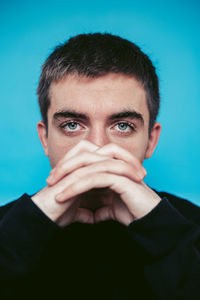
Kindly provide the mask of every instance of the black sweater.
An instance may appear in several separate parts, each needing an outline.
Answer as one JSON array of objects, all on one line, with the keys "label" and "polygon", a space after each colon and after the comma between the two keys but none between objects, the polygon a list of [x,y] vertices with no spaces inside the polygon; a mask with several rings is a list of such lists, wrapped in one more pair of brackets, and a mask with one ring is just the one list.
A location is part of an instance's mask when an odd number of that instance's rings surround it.
[{"label": "black sweater", "polygon": [[29,196],[25,194],[19,199],[0,208],[0,299],[45,299],[113,299],[117,300],[136,299],[200,299],[200,208],[185,200],[166,193],[158,193],[162,200],[149,214],[139,220],[133,222],[127,227],[113,221],[108,221],[92,225],[76,223],[61,229],[54,223],[34,204]]}]

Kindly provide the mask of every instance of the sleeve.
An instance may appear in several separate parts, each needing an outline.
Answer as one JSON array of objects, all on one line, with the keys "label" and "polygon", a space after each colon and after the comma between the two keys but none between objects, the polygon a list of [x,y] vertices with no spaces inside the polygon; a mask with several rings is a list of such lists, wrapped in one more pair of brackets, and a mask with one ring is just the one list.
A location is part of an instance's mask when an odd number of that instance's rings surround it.
[{"label": "sleeve", "polygon": [[131,223],[128,228],[129,234],[139,247],[141,251],[144,268],[144,273],[145,277],[151,286],[155,295],[155,299],[169,300],[180,299],[190,300],[195,299],[200,299],[200,227],[189,220],[179,213],[166,198],[163,198],[156,208],[155,208],[147,215],[142,218]]},{"label": "sleeve", "polygon": [[21,282],[32,272],[39,261],[44,248],[47,243],[59,228],[55,223],[54,223],[36,206],[28,195],[24,194],[21,198],[14,203],[6,212],[0,221],[0,280],[1,294],[4,299],[10,299],[12,294],[16,294],[15,284]]}]

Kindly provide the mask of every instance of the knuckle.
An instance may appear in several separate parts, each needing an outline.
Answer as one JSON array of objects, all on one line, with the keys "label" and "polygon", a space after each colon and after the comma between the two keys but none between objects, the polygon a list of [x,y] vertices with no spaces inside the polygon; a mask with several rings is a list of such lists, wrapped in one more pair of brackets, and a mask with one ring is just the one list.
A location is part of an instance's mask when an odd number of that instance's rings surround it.
[{"label": "knuckle", "polygon": [[84,151],[92,152],[96,151],[98,148],[97,146],[86,140],[81,140],[74,148],[74,150],[76,146],[76,152],[81,153],[79,152],[86,150]]},{"label": "knuckle", "polygon": [[87,162],[91,160],[91,158],[92,154],[87,151],[83,151],[80,155],[81,157],[81,161],[84,165],[84,163],[87,164]]},{"label": "knuckle", "polygon": [[86,140],[81,140],[78,145],[82,148],[89,149],[95,145],[90,142]]},{"label": "knuckle", "polygon": [[88,144],[90,143],[86,140],[82,140],[76,145],[82,147],[89,145]]},{"label": "knuckle", "polygon": [[82,161],[85,162],[83,161],[88,162],[92,162],[97,161],[102,157],[100,156],[96,153],[87,151],[83,151],[85,152],[82,152],[81,157]]},{"label": "knuckle", "polygon": [[117,145],[113,143],[110,143],[105,146],[107,149],[107,150],[114,151],[119,148],[118,147]]}]

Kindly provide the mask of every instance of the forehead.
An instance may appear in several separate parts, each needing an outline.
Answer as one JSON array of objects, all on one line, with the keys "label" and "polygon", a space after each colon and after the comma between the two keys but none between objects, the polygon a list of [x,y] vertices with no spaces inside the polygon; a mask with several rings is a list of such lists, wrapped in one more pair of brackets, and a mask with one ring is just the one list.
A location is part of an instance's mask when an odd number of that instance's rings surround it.
[{"label": "forehead", "polygon": [[140,83],[134,77],[121,74],[115,74],[111,73],[111,74],[96,78],[80,77],[76,75],[69,75],[65,78],[57,83],[52,83],[50,90],[50,98],[51,104],[47,115],[50,117],[57,111],[66,110],[74,110],[88,115],[92,115],[101,118],[113,113],[121,111],[134,109],[143,115],[144,119],[149,119],[149,114],[146,101],[146,94],[144,89]]}]

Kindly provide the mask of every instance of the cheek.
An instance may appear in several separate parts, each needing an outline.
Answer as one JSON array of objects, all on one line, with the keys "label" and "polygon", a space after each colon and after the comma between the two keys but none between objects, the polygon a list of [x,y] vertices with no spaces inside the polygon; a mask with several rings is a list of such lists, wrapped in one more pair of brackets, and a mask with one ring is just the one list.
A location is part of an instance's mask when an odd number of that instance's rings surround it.
[{"label": "cheek", "polygon": [[140,140],[136,140],[132,139],[131,141],[127,141],[122,143],[123,142],[118,142],[117,144],[121,147],[125,149],[138,159],[141,163],[143,163],[145,156],[148,144],[148,142],[144,139]]},{"label": "cheek", "polygon": [[64,140],[64,141],[60,139],[61,140],[53,141],[55,142],[51,141],[48,145],[48,149],[49,155],[48,154],[50,164],[52,168],[54,168],[58,162],[62,159],[67,152],[77,144],[77,141],[73,140]]}]

